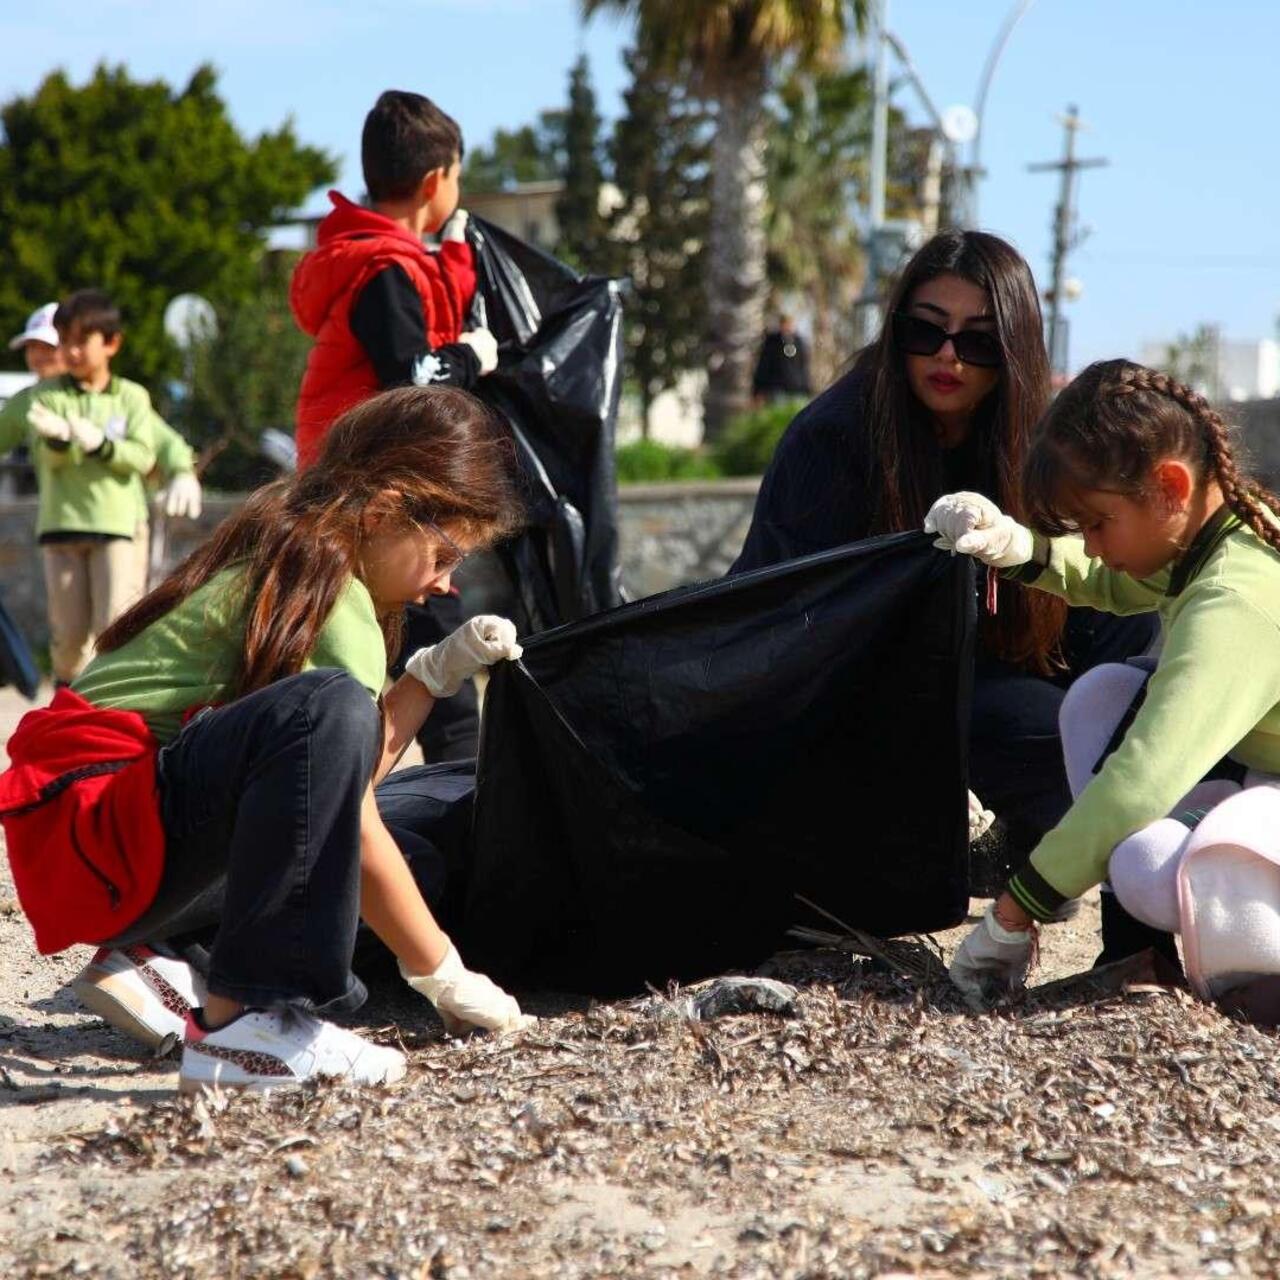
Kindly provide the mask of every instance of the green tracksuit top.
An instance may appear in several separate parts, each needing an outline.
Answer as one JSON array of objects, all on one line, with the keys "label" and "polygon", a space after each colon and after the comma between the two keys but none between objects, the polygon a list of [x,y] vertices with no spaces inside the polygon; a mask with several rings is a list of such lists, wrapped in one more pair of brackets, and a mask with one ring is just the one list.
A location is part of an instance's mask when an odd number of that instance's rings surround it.
[{"label": "green tracksuit top", "polygon": [[[193,472],[195,468],[195,457],[193,449],[179,433],[156,414],[153,418],[153,430],[155,450],[155,469],[160,486],[167,485],[176,475],[186,472]],[[140,477],[138,488],[138,520],[145,523],[150,517],[150,496],[149,486],[145,477]]]},{"label": "green tracksuit top", "polygon": [[1011,879],[1008,892],[1033,916],[1045,920],[1059,905],[1105,879],[1111,852],[1124,838],[1170,813],[1182,797],[1224,756],[1265,772],[1280,773],[1280,556],[1224,506],[1210,518],[1183,557],[1151,579],[1138,580],[1085,555],[1080,537],[1036,538],[1036,559],[1006,575],[1080,605],[1120,614],[1159,613],[1164,645],[1142,705],[1124,737],[1057,826],[1043,837],[1026,866]]},{"label": "green tracksuit top", "polygon": [[[26,442],[36,469],[39,494],[36,534],[84,532],[133,538],[138,522],[142,496],[142,478],[156,462],[155,427],[157,417],[144,387],[114,375],[103,392],[85,391],[68,375],[42,381],[13,397],[0,412],[0,454]],[[61,415],[77,414],[104,428],[107,438],[100,452],[88,456],[75,444],[56,447],[39,435],[27,422],[27,412],[36,402]]]}]

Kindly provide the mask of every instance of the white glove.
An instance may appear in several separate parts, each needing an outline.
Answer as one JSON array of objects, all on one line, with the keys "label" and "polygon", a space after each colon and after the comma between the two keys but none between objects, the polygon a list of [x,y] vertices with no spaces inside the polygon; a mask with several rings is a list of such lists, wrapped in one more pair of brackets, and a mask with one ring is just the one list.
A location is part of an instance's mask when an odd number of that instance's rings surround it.
[{"label": "white glove", "polygon": [[410,987],[430,1000],[443,1020],[447,1031],[453,1036],[475,1028],[493,1031],[516,1030],[536,1024],[537,1018],[522,1014],[517,1001],[484,975],[468,971],[451,941],[445,957],[432,975],[416,976],[408,973],[401,964],[400,972]]},{"label": "white glove", "polygon": [[441,241],[465,241],[465,232],[470,217],[466,209],[458,208],[445,222],[441,230]]},{"label": "white glove", "polygon": [[462,333],[458,339],[458,343],[470,346],[479,359],[481,376],[489,374],[498,366],[498,345],[493,335],[486,327]]},{"label": "white glove", "polygon": [[973,792],[968,791],[968,833],[970,843],[976,841],[988,831],[994,822],[995,816],[993,812],[984,808],[981,802]]},{"label": "white glove", "polygon": [[971,1007],[977,1010],[983,1009],[1000,996],[1024,987],[1035,944],[1036,934],[1033,926],[1024,931],[1012,931],[1005,928],[995,919],[993,903],[987,910],[982,920],[961,943],[950,965],[949,976]]},{"label": "white glove", "polygon": [[167,486],[158,496],[162,502],[165,514],[169,517],[184,517],[195,519],[200,516],[202,509],[202,488],[194,472],[178,472],[172,477]]},{"label": "white glove", "polygon": [[518,642],[515,625],[507,619],[490,615],[482,615],[471,619],[437,644],[417,651],[406,661],[405,672],[422,682],[435,698],[454,696],[465,680],[473,676],[483,668],[503,660],[517,660],[524,652]]},{"label": "white glove", "polygon": [[971,555],[991,566],[1002,569],[1015,567],[1031,560],[1035,551],[1032,532],[999,510],[996,505],[982,495],[968,491],[942,496],[934,502],[925,518],[923,532],[939,534],[933,545],[941,549]]},{"label": "white glove", "polygon": [[69,414],[67,419],[70,427],[72,440],[87,456],[96,453],[102,446],[106,438],[105,430],[81,415]]},{"label": "white glove", "polygon": [[52,441],[67,442],[71,441],[71,428],[68,421],[42,404],[37,402],[30,407],[27,416],[27,421],[42,438]]}]

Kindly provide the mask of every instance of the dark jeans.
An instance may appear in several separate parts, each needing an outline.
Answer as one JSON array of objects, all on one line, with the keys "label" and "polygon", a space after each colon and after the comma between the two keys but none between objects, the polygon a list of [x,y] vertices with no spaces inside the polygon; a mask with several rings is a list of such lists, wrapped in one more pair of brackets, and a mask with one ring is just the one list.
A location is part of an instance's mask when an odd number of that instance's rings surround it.
[{"label": "dark jeans", "polygon": [[257,1007],[294,1006],[315,1011],[351,1010],[363,1003],[367,992],[350,969],[359,915],[360,806],[377,758],[380,735],[379,713],[368,692],[346,672],[324,669],[290,677],[223,707],[200,712],[159,755],[158,776],[166,845],[165,867],[157,896],[142,918],[107,945],[176,937],[218,923],[208,975],[209,990]]},{"label": "dark jeans", "polygon": [[[428,763],[458,761],[474,758],[478,753],[479,723],[478,702],[474,684],[468,679],[454,696],[438,701],[416,738]],[[402,675],[404,662],[417,650],[437,643],[462,625],[467,617],[459,595],[431,597],[425,606],[409,605],[406,610],[404,643],[392,673],[397,676]]]},{"label": "dark jeans", "polygon": [[1145,651],[1155,638],[1158,624],[1154,613],[1123,617],[1080,608],[1070,610],[1063,640],[1067,671],[1052,680],[1037,677],[995,660],[980,659],[976,669],[972,706],[970,748],[970,776],[972,791],[1004,822],[1011,855],[1010,872],[1021,866],[1044,834],[1059,822],[1072,803],[1064,766],[1058,723],[1059,709],[1067,687],[1084,672],[1103,662],[1122,662]]}]

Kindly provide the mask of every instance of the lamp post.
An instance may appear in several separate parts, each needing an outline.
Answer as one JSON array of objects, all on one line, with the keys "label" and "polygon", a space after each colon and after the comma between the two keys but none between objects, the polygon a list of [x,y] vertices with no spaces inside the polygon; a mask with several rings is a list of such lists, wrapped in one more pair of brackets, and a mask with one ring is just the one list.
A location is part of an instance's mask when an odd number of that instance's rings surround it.
[{"label": "lamp post", "polygon": [[1009,12],[989,51],[975,97],[973,111],[977,123],[973,136],[969,163],[960,170],[962,197],[965,206],[963,225],[975,226],[979,217],[978,182],[985,174],[981,164],[982,129],[986,118],[986,102],[993,76],[1013,32],[1035,0],[1018,0]]}]

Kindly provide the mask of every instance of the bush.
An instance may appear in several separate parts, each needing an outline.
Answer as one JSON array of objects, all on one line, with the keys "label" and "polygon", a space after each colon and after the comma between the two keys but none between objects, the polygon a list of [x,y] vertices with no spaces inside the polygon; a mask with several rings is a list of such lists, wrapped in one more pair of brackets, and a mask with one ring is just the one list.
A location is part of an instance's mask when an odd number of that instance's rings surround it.
[{"label": "bush", "polygon": [[721,473],[728,476],[760,476],[767,469],[780,438],[792,419],[806,401],[799,399],[789,399],[775,402],[736,417],[729,422],[713,453]]},{"label": "bush", "polygon": [[663,444],[653,440],[641,439],[616,449],[617,478],[620,484],[700,480],[718,478],[721,473],[715,460],[698,450]]}]

